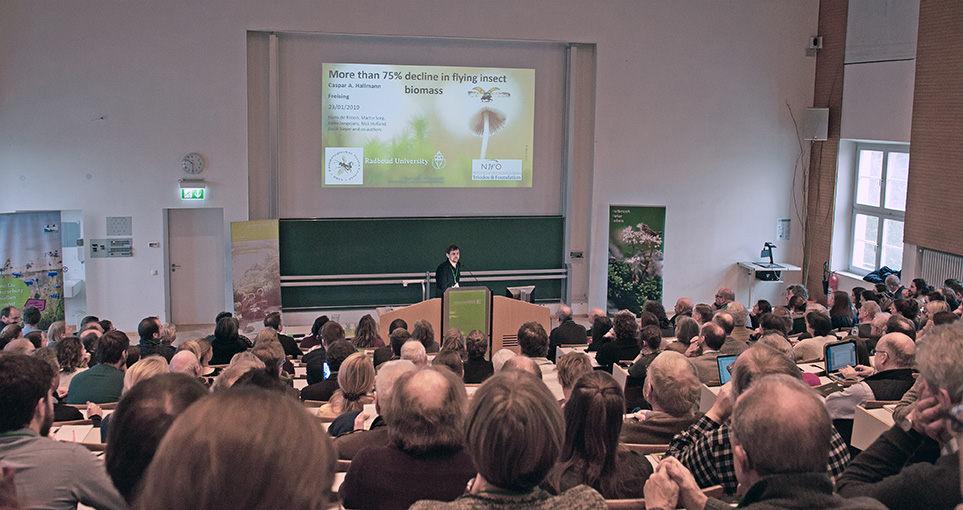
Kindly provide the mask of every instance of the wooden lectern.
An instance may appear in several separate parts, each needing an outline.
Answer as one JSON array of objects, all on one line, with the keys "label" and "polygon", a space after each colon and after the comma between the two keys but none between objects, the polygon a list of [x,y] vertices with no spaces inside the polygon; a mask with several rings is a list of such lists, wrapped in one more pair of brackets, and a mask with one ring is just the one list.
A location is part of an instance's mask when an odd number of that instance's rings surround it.
[{"label": "wooden lectern", "polygon": [[[546,334],[551,331],[551,311],[546,307],[500,296],[493,296],[491,305],[491,339],[487,356],[490,360],[491,354],[505,347],[520,354],[517,338],[517,332],[520,326],[527,322],[538,322],[545,328]],[[389,343],[388,327],[393,320],[400,318],[406,321],[410,331],[416,321],[422,319],[428,320],[434,329],[435,339],[440,343],[444,333],[442,329],[442,298],[434,298],[405,307],[392,310],[378,309],[379,333]]]}]

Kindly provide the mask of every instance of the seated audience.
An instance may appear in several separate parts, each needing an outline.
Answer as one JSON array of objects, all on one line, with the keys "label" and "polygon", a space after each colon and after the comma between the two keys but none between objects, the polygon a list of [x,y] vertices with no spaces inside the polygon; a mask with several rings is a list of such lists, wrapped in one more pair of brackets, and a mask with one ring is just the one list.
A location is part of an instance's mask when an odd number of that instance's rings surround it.
[{"label": "seated audience", "polygon": [[306,366],[307,378],[308,384],[313,384],[324,380],[324,366],[327,355],[326,350],[328,346],[338,341],[345,340],[345,334],[343,326],[336,322],[328,320],[321,328],[320,332],[321,344],[314,347],[301,358],[301,363]]},{"label": "seated audience", "polygon": [[[368,430],[364,430],[352,419],[352,430],[337,435],[334,441],[339,459],[350,460],[363,448],[370,446],[380,446],[389,444],[388,431],[384,416],[391,411],[388,405],[395,383],[401,375],[416,370],[415,365],[405,360],[394,360],[385,363],[378,372],[375,383],[375,408],[378,415],[372,422]],[[359,412],[363,420],[370,417],[364,412]],[[345,413],[346,416],[353,413]],[[333,428],[336,422],[332,422]]]},{"label": "seated audience", "polygon": [[321,407],[318,412],[319,417],[331,420],[346,412],[361,410],[365,404],[373,403],[374,397],[370,394],[374,388],[375,378],[374,366],[369,358],[363,353],[356,352],[346,358],[339,369],[338,378],[339,387],[333,394],[329,402]]},{"label": "seated audience", "polygon": [[518,355],[510,358],[503,364],[501,369],[502,371],[517,370],[524,371],[536,376],[539,380],[543,380],[543,373],[538,364],[530,357],[523,355]]},{"label": "seated audience", "polygon": [[861,338],[870,338],[872,334],[872,323],[875,318],[881,311],[879,304],[871,300],[865,300],[859,310],[858,336]]},{"label": "seated audience", "polygon": [[310,335],[303,337],[299,345],[300,349],[309,349],[317,346],[321,344],[320,331],[323,326],[329,319],[325,314],[316,318],[313,323],[310,331]]},{"label": "seated audience", "polygon": [[352,340],[353,345],[358,349],[373,349],[385,346],[385,341],[379,336],[377,324],[370,314],[366,314],[359,320],[355,335]]},{"label": "seated audience", "polygon": [[797,361],[820,360],[824,358],[823,348],[828,343],[838,341],[838,337],[832,334],[832,326],[831,319],[826,315],[820,312],[814,311],[810,311],[805,316],[807,331],[812,337],[801,340],[794,345],[794,349]]},{"label": "seated audience", "polygon": [[290,359],[297,359],[301,357],[302,353],[298,346],[297,342],[290,336],[283,334],[283,321],[280,312],[271,312],[264,318],[263,323],[266,328],[270,328],[276,331],[278,339],[285,355]]},{"label": "seated audience", "polygon": [[411,332],[411,339],[421,342],[425,349],[426,353],[437,353],[440,349],[440,345],[435,339],[434,331],[431,323],[426,320],[423,319],[416,321]]},{"label": "seated audience", "polygon": [[771,303],[767,300],[762,299],[756,302],[750,312],[751,329],[756,329],[760,326],[759,321],[763,315],[771,313],[773,309]]},{"label": "seated audience", "polygon": [[544,485],[555,495],[582,484],[590,486],[607,499],[639,498],[643,496],[642,486],[652,471],[652,466],[643,454],[619,446],[619,438],[622,427],[625,402],[622,391],[617,382],[608,373],[591,371],[577,379],[564,409],[565,425],[565,440],[559,462],[549,475]]},{"label": "seated audience", "polygon": [[221,365],[228,364],[235,354],[245,351],[251,346],[239,336],[238,331],[239,324],[236,318],[231,316],[227,316],[219,320],[215,328],[211,342],[213,354],[210,363],[214,365]]},{"label": "seated audience", "polygon": [[43,331],[33,331],[23,335],[23,338],[29,340],[33,344],[35,348],[42,348],[45,344],[45,336]]},{"label": "seated audience", "polygon": [[47,339],[48,341],[47,346],[51,347],[55,347],[58,342],[64,338],[71,335],[70,326],[64,321],[54,321],[49,327],[47,331]]},{"label": "seated audience", "polygon": [[[691,359],[699,374],[700,381],[709,386],[720,386],[720,378],[716,359],[720,356],[719,349],[724,345],[726,338],[723,328],[714,322],[708,322],[702,326],[701,333],[693,347],[701,347],[702,354]],[[694,350],[691,346],[689,350]]]},{"label": "seated audience", "polygon": [[60,368],[56,358],[56,351],[52,348],[46,347],[42,347],[32,351],[31,356],[47,363],[55,373],[52,384],[53,394],[52,394],[54,417],[54,422],[80,420],[84,419],[83,415],[79,410],[74,407],[65,405],[60,402],[61,398],[57,394],[60,378]]},{"label": "seated audience", "polygon": [[549,342],[548,336],[540,323],[534,321],[525,323],[518,329],[517,340],[522,355],[531,358],[538,366],[542,374],[541,378],[551,392],[555,395],[557,400],[564,398],[554,363],[547,358]]},{"label": "seated audience", "polygon": [[[713,405],[706,414],[672,440],[666,453],[667,457],[676,457],[694,476],[700,488],[722,485],[726,494],[735,494],[738,484],[732,452],[730,416],[733,402],[758,379],[765,375],[784,374],[801,380],[800,371],[794,362],[776,349],[758,343],[739,356],[733,368],[732,380],[721,388]],[[830,476],[836,476],[841,472],[851,458],[846,444],[836,431],[832,429],[828,463]],[[777,397],[773,396],[770,400],[775,405]],[[792,415],[796,420],[800,415]]]},{"label": "seated audience", "polygon": [[122,397],[110,419],[111,425],[107,440],[105,466],[117,490],[131,505],[140,489],[143,475],[151,461],[161,441],[177,417],[193,403],[208,394],[207,389],[195,377],[182,374],[159,374],[136,385]]},{"label": "seated audience", "polygon": [[572,345],[589,344],[586,328],[574,322],[572,308],[562,303],[558,308],[556,315],[560,325],[552,329],[549,336],[549,344],[548,359],[554,362],[558,359],[556,349],[559,345]]},{"label": "seated audience", "polygon": [[676,322],[675,333],[676,338],[675,342],[668,343],[666,349],[675,351],[681,353],[685,353],[693,339],[698,337],[700,332],[700,326],[695,320],[689,317],[682,317]]},{"label": "seated audience", "polygon": [[628,370],[629,376],[636,379],[641,382],[645,379],[647,369],[649,365],[661,351],[662,338],[660,329],[655,326],[647,326],[640,329],[641,350],[634,360]]},{"label": "seated audience", "polygon": [[829,296],[829,305],[830,307],[829,314],[831,321],[831,329],[835,330],[842,329],[849,329],[856,325],[856,319],[854,307],[847,292],[841,291],[834,291]]},{"label": "seated audience", "polygon": [[48,437],[54,418],[52,400],[52,388],[56,373],[48,362],[29,356],[14,354],[5,354],[0,357],[0,464],[12,470],[17,498],[25,508],[72,508],[79,503],[99,509],[126,509],[127,505],[112,484],[100,460],[82,446],[76,443],[56,441]]},{"label": "seated audience", "polygon": [[449,370],[460,379],[463,379],[464,375],[464,365],[458,352],[454,350],[444,348],[431,360],[431,365],[435,367],[442,367]]},{"label": "seated audience", "polygon": [[657,326],[658,326],[663,337],[671,337],[674,333],[674,326],[668,318],[664,307],[660,301],[652,300],[646,300],[643,305],[643,311],[653,314],[656,318],[658,322]]},{"label": "seated audience", "polygon": [[711,320],[714,314],[714,311],[712,307],[703,303],[695,305],[692,317],[697,322],[700,327]]},{"label": "seated audience", "polygon": [[350,509],[406,509],[418,500],[429,498],[445,501],[452,501],[464,492],[466,483],[476,472],[469,454],[463,446],[465,415],[467,396],[462,381],[448,371],[427,367],[403,374],[396,381],[388,403],[389,411],[385,416],[390,444],[364,448],[354,456],[340,489],[343,506]]},{"label": "seated audience", "polygon": [[951,410],[963,402],[963,379],[959,368],[963,363],[963,325],[958,323],[935,327],[917,344],[916,361],[920,374],[919,397],[908,418],[898,422],[858,456],[837,479],[837,489],[840,495],[847,497],[866,496],[877,499],[889,508],[910,509],[952,509],[963,501],[960,490],[960,461],[952,446],[960,429],[960,422],[953,420]]},{"label": "seated audience", "polygon": [[428,364],[427,353],[423,345],[419,340],[412,339],[402,344],[401,353],[401,359],[410,361],[418,366],[424,366]]},{"label": "seated audience", "polygon": [[126,351],[129,345],[129,338],[121,331],[114,330],[103,335],[97,342],[97,348],[94,354],[96,365],[84,371],[73,376],[68,388],[66,404],[84,404],[89,401],[98,404],[118,401],[124,388],[124,383],[126,366]]},{"label": "seated audience", "polygon": [[584,374],[593,372],[593,369],[590,358],[586,354],[579,352],[569,352],[560,357],[556,365],[558,374],[558,380],[561,386],[563,394],[562,405],[569,400],[572,389],[576,381]]},{"label": "seated audience", "polygon": [[601,346],[596,356],[596,360],[602,370],[611,373],[613,366],[616,362],[633,360],[639,353],[641,349],[637,338],[638,328],[635,316],[629,310],[622,310],[616,314],[613,320],[613,327],[615,335],[615,339]]},{"label": "seated audience", "polygon": [[411,337],[409,332],[405,328],[399,327],[393,330],[389,335],[389,345],[376,349],[373,356],[375,366],[377,367],[390,360],[396,360],[401,359],[401,348]]},{"label": "seated audience", "polygon": [[468,359],[464,364],[464,382],[467,384],[477,384],[483,382],[494,373],[494,368],[492,362],[484,358],[488,348],[488,339],[484,332],[476,329],[470,332],[466,340],[466,350]]},{"label": "seated audience", "polygon": [[496,373],[502,370],[506,362],[517,355],[514,351],[504,348],[499,350],[492,355],[492,362],[494,370]]},{"label": "seated audience", "polygon": [[603,315],[595,318],[591,330],[591,342],[587,349],[589,351],[598,351],[601,346],[611,340],[608,335],[609,332],[612,328],[612,323],[611,319]]},{"label": "seated audience", "polygon": [[161,340],[162,328],[161,322],[157,316],[152,316],[141,319],[137,329],[139,337],[139,342],[138,346],[140,350],[142,359],[154,355],[159,355],[169,362],[175,351],[172,347],[162,344]]},{"label": "seated audience", "polygon": [[[535,377],[520,371],[498,372],[486,381],[473,396],[463,436],[458,438],[458,444],[465,443],[475,466],[469,471],[474,478],[466,494],[450,503],[434,501],[421,501],[411,506],[411,510],[427,510],[500,508],[605,510],[607,506],[602,496],[589,487],[583,485],[568,490],[557,496],[537,489],[555,465],[561,451],[564,429],[562,414],[553,396]],[[464,491],[463,486],[451,492],[456,496]]]},{"label": "seated audience", "polygon": [[[725,311],[719,313],[725,313],[731,316],[733,324],[732,330],[727,332],[727,337],[731,337],[747,347],[746,341],[748,343],[752,330],[748,327],[750,324],[749,312],[745,305],[737,301],[732,301],[727,306]],[[720,315],[717,312],[716,316]]]},{"label": "seated audience", "polygon": [[330,374],[328,378],[304,387],[301,391],[300,396],[301,400],[307,400],[328,401],[339,388],[338,378],[340,369],[344,361],[352,355],[358,352],[351,343],[345,340],[339,340],[328,346],[327,353],[327,362],[330,370]]},{"label": "seated audience", "polygon": [[715,295],[715,299],[713,305],[714,311],[725,310],[729,303],[735,301],[735,296],[732,289],[723,287],[718,290]]},{"label": "seated audience", "polygon": [[903,317],[912,322],[915,329],[917,326],[917,321],[920,309],[919,303],[914,299],[895,299],[889,309],[892,314]]},{"label": "seated audience", "polygon": [[201,372],[201,368],[196,355],[189,350],[182,350],[175,353],[169,364],[169,369],[171,373],[175,373],[184,374],[196,379],[200,377]]},{"label": "seated audience", "polygon": [[169,364],[164,358],[158,355],[143,358],[129,368],[125,373],[122,393],[126,393],[134,386],[138,383],[159,374],[165,373],[169,373]]},{"label": "seated audience", "polygon": [[440,351],[448,350],[452,350],[458,353],[461,358],[462,362],[464,362],[468,359],[465,339],[460,330],[456,328],[450,328],[445,334],[442,340]]},{"label": "seated audience", "polygon": [[29,355],[36,349],[32,342],[24,338],[20,338],[11,341],[4,346],[3,351],[4,354],[16,354]]},{"label": "seated audience", "polygon": [[218,392],[226,390],[234,385],[240,377],[253,370],[264,370],[265,366],[263,362],[252,355],[244,359],[239,359],[236,363],[232,363],[221,372],[215,379],[211,387],[212,392]]},{"label": "seated audience", "polygon": [[748,347],[748,338],[751,333],[747,328],[742,328],[745,332],[745,340],[738,339],[732,336],[735,329],[735,320],[728,310],[742,306],[741,303],[734,301],[729,304],[725,311],[716,312],[712,321],[722,327],[725,335],[725,342],[719,350],[720,354],[725,355],[737,355],[745,351]]},{"label": "seated audience", "polygon": [[673,351],[668,351],[660,354],[651,362],[643,388],[644,396],[653,409],[636,413],[622,426],[621,441],[625,443],[656,444],[667,444],[678,433],[687,428],[701,415],[696,413],[700,401],[702,384],[698,377],[697,370],[690,360],[683,355]]},{"label": "seated audience", "polygon": [[917,330],[914,322],[911,320],[898,314],[894,314],[888,318],[885,324],[885,333],[899,332],[905,334],[915,341]]},{"label": "seated audience", "polygon": [[789,305],[790,316],[792,320],[792,328],[789,335],[794,335],[807,332],[805,316],[807,311],[807,300],[798,295],[795,295],[790,298]]},{"label": "seated audience", "polygon": [[213,510],[324,509],[332,506],[332,487],[336,460],[332,444],[318,421],[310,416],[296,400],[257,388],[246,387],[229,390],[201,400],[192,405],[178,418],[162,441],[143,479],[143,489],[135,507],[165,510],[200,509]]},{"label": "seated audience", "polygon": [[674,314],[670,321],[670,322],[674,328],[678,326],[678,320],[684,317],[691,318],[693,311],[693,305],[691,299],[687,297],[682,297],[677,300],[674,309]]},{"label": "seated audience", "polygon": [[[820,398],[812,389],[796,378],[786,375],[771,375],[762,378],[739,397],[735,403],[731,425],[732,456],[738,481],[746,491],[740,500],[738,507],[757,510],[787,508],[855,510],[882,510],[887,507],[870,498],[846,499],[834,493],[832,480],[826,476],[827,458],[830,448],[832,426]],[[645,486],[646,508],[675,508],[679,503],[688,510],[730,507],[721,501],[707,498],[690,472],[676,458],[668,457],[661,461]],[[785,450],[790,444],[791,454]],[[806,420],[797,419],[801,414]]]},{"label": "seated audience", "polygon": [[856,405],[861,405],[870,400],[900,400],[908,389],[914,384],[915,344],[909,337],[900,333],[888,333],[881,338],[877,346],[873,367],[858,365],[854,367],[844,367],[840,374],[847,377],[861,376],[863,379],[839,392],[833,393],[826,397],[826,403],[831,419],[836,420],[844,419],[852,420]]}]

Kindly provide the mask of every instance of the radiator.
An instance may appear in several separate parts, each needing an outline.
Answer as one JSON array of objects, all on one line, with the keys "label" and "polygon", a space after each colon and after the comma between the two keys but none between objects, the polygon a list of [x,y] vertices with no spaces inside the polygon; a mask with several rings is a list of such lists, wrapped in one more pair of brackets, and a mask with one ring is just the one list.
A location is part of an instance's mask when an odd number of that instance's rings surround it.
[{"label": "radiator", "polygon": [[925,248],[921,248],[921,276],[928,283],[938,289],[942,287],[944,281],[948,278],[963,279],[963,256],[938,251]]}]

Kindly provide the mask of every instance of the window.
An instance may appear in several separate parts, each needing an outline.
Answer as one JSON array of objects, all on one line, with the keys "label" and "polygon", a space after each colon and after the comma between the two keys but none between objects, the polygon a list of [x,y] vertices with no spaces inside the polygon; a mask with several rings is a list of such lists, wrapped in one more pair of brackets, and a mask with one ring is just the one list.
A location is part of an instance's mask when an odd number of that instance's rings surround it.
[{"label": "window", "polygon": [[909,147],[905,145],[871,145],[857,144],[856,149],[856,180],[853,201],[853,238],[850,265],[852,272],[864,274],[885,266],[895,269],[901,268],[903,251],[903,229],[908,173]]}]

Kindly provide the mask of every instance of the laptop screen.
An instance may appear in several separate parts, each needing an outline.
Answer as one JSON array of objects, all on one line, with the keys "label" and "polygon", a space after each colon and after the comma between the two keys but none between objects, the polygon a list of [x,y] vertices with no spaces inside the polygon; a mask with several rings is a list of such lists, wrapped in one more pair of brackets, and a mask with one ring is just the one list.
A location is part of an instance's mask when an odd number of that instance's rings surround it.
[{"label": "laptop screen", "polygon": [[856,353],[856,346],[853,341],[850,341],[827,345],[826,348],[826,369],[827,373],[837,372],[842,368],[846,366],[854,366],[857,364]]},{"label": "laptop screen", "polygon": [[726,384],[731,378],[730,366],[735,362],[739,355],[726,355],[717,357],[717,364],[719,372],[721,384]]}]

